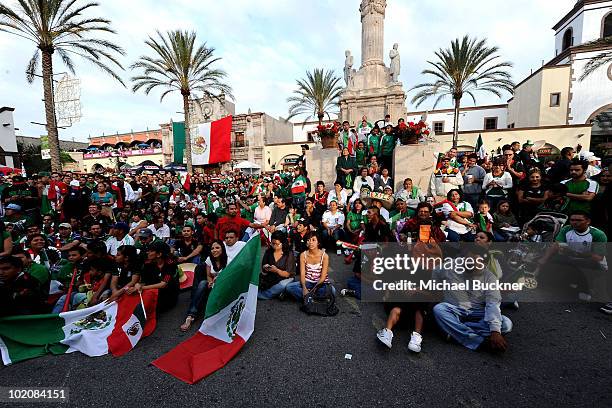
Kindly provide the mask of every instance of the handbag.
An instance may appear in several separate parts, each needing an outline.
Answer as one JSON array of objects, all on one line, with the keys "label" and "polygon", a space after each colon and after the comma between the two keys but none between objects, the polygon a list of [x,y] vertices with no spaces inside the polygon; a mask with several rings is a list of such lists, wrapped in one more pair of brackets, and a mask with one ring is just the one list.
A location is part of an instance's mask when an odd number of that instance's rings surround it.
[{"label": "handbag", "polygon": [[[308,315],[329,316],[334,316],[338,314],[339,310],[335,303],[336,303],[335,295],[333,293],[332,286],[328,283],[318,284],[311,289],[304,297],[302,306],[299,308]],[[324,288],[325,290],[324,294],[316,294],[320,288]]]}]

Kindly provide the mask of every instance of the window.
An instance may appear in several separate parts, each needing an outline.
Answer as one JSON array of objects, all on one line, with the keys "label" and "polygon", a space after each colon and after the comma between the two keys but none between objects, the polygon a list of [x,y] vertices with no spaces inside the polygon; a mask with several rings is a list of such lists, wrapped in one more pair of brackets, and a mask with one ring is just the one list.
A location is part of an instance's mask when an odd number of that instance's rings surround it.
[{"label": "window", "polygon": [[604,17],[602,24],[602,38],[604,38],[612,36],[612,12],[611,12]]},{"label": "window", "polygon": [[433,129],[435,133],[440,133],[444,132],[444,121],[434,121],[433,124]]},{"label": "window", "polygon": [[498,117],[490,117],[484,119],[484,130],[492,130],[497,129]]},{"label": "window", "polygon": [[560,106],[561,98],[561,94],[559,93],[551,93],[550,96],[550,107],[558,107]]},{"label": "window", "polygon": [[562,47],[562,51],[563,51],[573,46],[573,41],[574,43],[573,36],[573,32],[572,28],[568,28],[565,32],[563,38]]},{"label": "window", "polygon": [[235,140],[234,147],[245,147],[245,140],[244,133],[240,132],[236,132],[235,135]]},{"label": "window", "polygon": [[511,129],[515,128],[515,123],[512,123],[508,125],[508,128]]}]

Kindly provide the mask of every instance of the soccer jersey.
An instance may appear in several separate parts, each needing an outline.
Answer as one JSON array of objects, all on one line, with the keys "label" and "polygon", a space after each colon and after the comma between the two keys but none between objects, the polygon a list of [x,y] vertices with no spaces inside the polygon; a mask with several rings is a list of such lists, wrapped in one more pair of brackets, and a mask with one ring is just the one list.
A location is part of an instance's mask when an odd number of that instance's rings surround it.
[{"label": "soccer jersey", "polygon": [[[593,193],[597,193],[598,189],[598,185],[595,181],[588,179],[582,180],[577,182],[571,179],[560,182],[563,184],[565,184],[568,190],[568,193],[575,194],[582,194],[586,192]],[[580,201],[571,198],[565,210],[565,214],[570,214],[575,211],[584,211],[590,214],[591,206],[591,202],[587,201]]]},{"label": "soccer jersey", "polygon": [[600,263],[602,266],[607,268],[606,251],[607,236],[604,232],[594,227],[588,227],[586,231],[581,233],[575,230],[570,226],[564,226],[556,237],[556,242],[566,243],[570,249],[576,252],[581,253],[591,252],[604,257]]}]

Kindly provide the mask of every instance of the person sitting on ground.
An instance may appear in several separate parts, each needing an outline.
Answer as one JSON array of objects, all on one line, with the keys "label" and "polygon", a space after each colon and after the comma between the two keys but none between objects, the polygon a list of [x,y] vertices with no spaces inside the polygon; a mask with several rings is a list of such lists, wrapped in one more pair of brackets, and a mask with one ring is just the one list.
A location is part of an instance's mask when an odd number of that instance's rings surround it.
[{"label": "person sitting on ground", "polygon": [[329,257],[322,248],[318,235],[314,232],[309,232],[306,237],[308,250],[300,254],[300,281],[289,283],[285,290],[296,299],[300,301],[317,286],[317,295],[325,295],[325,289],[323,285],[330,284],[332,292],[335,296],[335,288],[331,284],[328,276],[329,266]]},{"label": "person sitting on ground", "polygon": [[329,193],[325,188],[325,183],[319,180],[316,184],[316,189],[313,197],[315,208],[320,216],[326,211],[327,205],[327,201]]},{"label": "person sitting on ground", "polygon": [[200,259],[200,255],[203,249],[203,245],[197,239],[194,234],[194,228],[190,225],[185,225],[182,229],[182,234],[181,239],[175,240],[173,246],[174,254],[177,258],[177,263],[199,263]]},{"label": "person sitting on ground", "polygon": [[157,308],[158,312],[166,311],[174,307],[178,299],[179,289],[177,266],[171,255],[169,246],[160,240],[149,245],[147,252],[147,261],[143,266],[141,273],[140,281],[125,291],[129,295],[135,295],[142,291],[158,289],[158,293]]},{"label": "person sitting on ground", "polygon": [[329,193],[327,199],[327,207],[329,210],[330,203],[335,200],[337,204],[339,209],[343,210],[347,204],[348,200],[348,195],[347,190],[344,189],[341,182],[337,179],[334,183],[334,190]]},{"label": "person sitting on ground", "polygon": [[358,244],[359,236],[364,229],[365,222],[366,218],[364,212],[364,207],[362,202],[359,198],[353,202],[351,210],[346,215],[345,231],[347,234],[347,241],[353,244]]},{"label": "person sitting on ground", "polygon": [[[433,241],[437,243],[444,242],[446,241],[446,236],[439,226],[434,223],[433,212],[433,207],[428,202],[420,202],[417,207],[416,216],[410,219],[405,223],[400,231],[400,237],[404,236],[406,237],[410,236],[412,242],[423,241],[428,242]],[[422,237],[424,232],[428,237]],[[422,228],[422,226],[426,226],[426,228]]]},{"label": "person sitting on ground", "polygon": [[418,186],[415,186],[411,178],[406,178],[403,183],[402,187],[395,195],[395,199],[402,198],[406,204],[408,208],[408,212],[411,218],[416,214],[416,210],[419,203],[425,201],[425,197]]},{"label": "person sitting on ground", "polygon": [[473,289],[471,282],[478,280],[487,284],[493,284],[498,281],[495,275],[485,266],[488,260],[487,249],[477,245],[471,245],[464,251],[464,258],[471,258],[475,260],[463,274],[458,274],[452,266],[434,270],[432,278],[439,282],[444,281],[457,284],[469,284],[470,291],[448,290],[444,292],[444,301],[434,306],[433,312],[436,322],[445,335],[471,350],[482,348],[503,352],[507,349],[508,345],[503,335],[509,333],[513,327],[510,319],[500,313],[501,295],[499,290],[488,289],[484,290],[477,290]]},{"label": "person sitting on ground", "polygon": [[198,264],[195,270],[194,277],[194,282],[191,291],[191,295],[190,304],[186,314],[185,322],[180,326],[180,330],[184,332],[188,331],[192,324],[199,314],[205,311],[207,300],[216,278],[228,264],[228,256],[226,251],[226,247],[223,241],[217,239],[212,242],[210,249],[210,254],[203,264]]},{"label": "person sitting on ground", "polygon": [[305,208],[303,215],[302,213],[300,218],[308,223],[309,227],[316,229],[320,228],[320,225],[322,214],[317,211],[314,203],[314,199],[310,197],[306,197]]},{"label": "person sitting on ground", "polygon": [[128,234],[129,230],[129,226],[127,223],[119,222],[112,226],[111,231],[111,236],[106,240],[107,252],[112,256],[116,256],[118,247],[125,245],[134,245],[135,243],[134,239]]},{"label": "person sitting on ground", "polygon": [[351,205],[361,196],[361,192],[364,187],[368,187],[370,191],[374,191],[374,180],[368,174],[368,170],[365,166],[360,169],[360,175],[356,177],[353,186],[353,192],[354,192],[349,201]]},{"label": "person sitting on ground", "polygon": [[307,245],[305,237],[306,237],[307,233],[311,231],[309,222],[304,219],[300,219],[297,224],[296,229],[291,235],[291,242],[293,246],[294,256],[295,259],[299,259],[299,255],[303,252],[307,250]]},{"label": "person sitting on ground", "polygon": [[392,190],[393,188],[393,181],[389,174],[389,169],[385,167],[381,168],[381,172],[380,176],[375,179],[374,182],[374,189],[373,191],[379,192],[383,192],[386,187],[391,187]]},{"label": "person sitting on ground", "polygon": [[262,270],[260,276],[258,299],[267,300],[283,295],[288,284],[292,282],[295,275],[296,260],[290,248],[289,242],[285,233],[280,231],[275,231],[271,237],[271,244],[262,257]]},{"label": "person sitting on ground", "polygon": [[266,230],[270,233],[272,233],[277,230],[286,232],[285,229],[285,223],[288,212],[288,204],[289,200],[284,198],[274,196],[274,208],[272,211],[269,224],[266,226]]},{"label": "person sitting on ground", "polygon": [[246,242],[238,240],[238,233],[234,230],[228,230],[225,234],[224,242],[228,260],[227,261],[228,264],[235,258],[242,249],[246,246]]},{"label": "person sitting on ground", "polygon": [[148,226],[148,227],[159,240],[167,241],[170,237],[170,228],[165,223],[165,218],[163,214],[160,214],[155,217],[152,224]]},{"label": "person sitting on ground", "polygon": [[507,200],[501,200],[498,204],[497,208],[493,216],[493,234],[496,242],[503,242],[508,241],[510,235],[510,231],[504,231],[503,228],[513,228],[518,227],[518,222],[515,216],[511,211],[510,206],[510,202]]},{"label": "person sitting on ground", "polygon": [[46,308],[42,300],[43,297],[40,291],[40,286],[36,279],[24,271],[22,262],[19,258],[11,256],[0,257],[0,317],[37,314],[44,313]]},{"label": "person sitting on ground", "polygon": [[[329,210],[324,213],[322,219],[322,234],[324,243],[327,248],[333,248],[336,246],[336,242],[344,239],[344,230],[343,228],[345,220],[344,213],[338,209],[338,203],[334,200],[332,200],[329,205]],[[341,254],[341,250],[337,250],[339,256]]]},{"label": "person sitting on ground", "polygon": [[218,238],[224,237],[226,231],[231,230],[239,231],[240,237],[242,237],[248,228],[257,229],[262,228],[262,225],[256,223],[250,222],[239,215],[237,203],[230,202],[227,206],[227,211],[225,216],[220,218],[217,223],[215,229],[215,237]]},{"label": "person sitting on ground", "polygon": [[140,271],[142,265],[136,247],[132,245],[123,245],[118,248],[115,256],[115,260],[117,267],[115,271],[113,271],[111,279],[110,286],[112,293],[108,301],[113,301],[120,297],[129,289],[135,286],[140,280]]}]

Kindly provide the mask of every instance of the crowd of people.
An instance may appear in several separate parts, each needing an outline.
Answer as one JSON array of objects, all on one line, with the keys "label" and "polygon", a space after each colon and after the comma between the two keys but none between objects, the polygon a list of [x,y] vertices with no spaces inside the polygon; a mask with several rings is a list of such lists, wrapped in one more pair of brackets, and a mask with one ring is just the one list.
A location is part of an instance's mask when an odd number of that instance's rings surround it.
[{"label": "crowd of people", "polygon": [[[176,306],[183,271],[180,265],[195,264],[195,275],[190,302],[179,330],[187,331],[202,313],[216,278],[253,236],[264,244],[258,297],[262,300],[289,297],[300,301],[310,293],[336,293],[335,287],[342,286],[341,295],[361,298],[361,244],[369,242],[474,242],[483,248],[470,250],[484,256],[490,243],[517,239],[537,242],[544,235],[535,224],[525,233],[523,226],[543,212],[565,213],[568,222],[554,239],[574,246],[577,256],[588,257],[607,271],[604,254],[591,247],[594,242],[606,242],[609,232],[610,168],[601,168],[595,155],[566,147],[556,161],[539,160],[530,143],[505,145],[498,157],[481,159],[474,153],[459,154],[454,147],[442,155],[425,191],[408,178],[398,183],[392,179],[393,149],[397,142],[393,125],[385,121],[382,130],[364,120],[355,130],[345,122],[338,138],[337,178],[331,187],[320,180],[309,180],[304,154],[292,171],[261,175],[245,175],[235,171],[218,175],[192,174],[187,181],[172,173],[131,175],[115,174],[40,173],[29,176],[3,177],[1,183],[0,316],[69,311],[151,289],[159,290],[158,310],[162,312]],[[410,320],[414,328],[408,348],[416,353],[421,350],[423,323],[430,314],[444,334],[470,349],[485,347],[502,351],[508,346],[503,335],[512,329],[512,322],[501,313],[502,297],[497,291],[470,292],[468,299],[450,295],[435,306],[421,303],[386,303],[387,323],[376,335],[381,342],[391,348],[394,328],[402,318]],[[330,256],[335,255],[347,264],[353,263],[354,276],[347,282],[333,282],[329,275]],[[499,265],[472,272],[499,278]],[[602,311],[612,315],[612,303],[601,307]],[[451,271],[435,271],[451,280]],[[552,250],[543,259],[547,261],[555,256]]]}]

